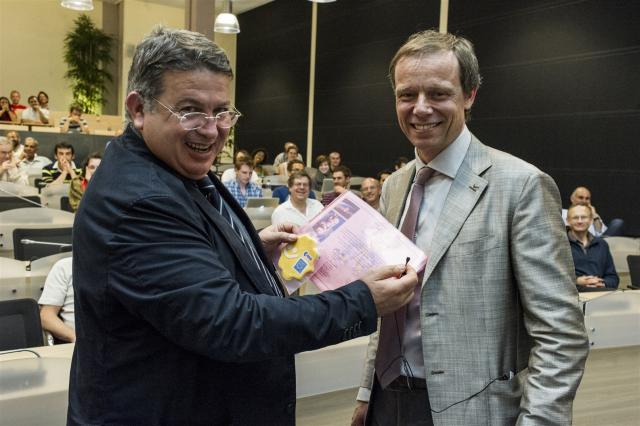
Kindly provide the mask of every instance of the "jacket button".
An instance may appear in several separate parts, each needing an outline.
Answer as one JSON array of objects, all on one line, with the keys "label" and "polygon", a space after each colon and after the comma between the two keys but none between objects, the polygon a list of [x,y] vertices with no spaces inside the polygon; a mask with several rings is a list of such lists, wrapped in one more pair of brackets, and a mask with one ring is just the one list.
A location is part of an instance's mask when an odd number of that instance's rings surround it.
[{"label": "jacket button", "polygon": [[288,414],[294,414],[295,412],[295,403],[288,403],[286,409]]}]

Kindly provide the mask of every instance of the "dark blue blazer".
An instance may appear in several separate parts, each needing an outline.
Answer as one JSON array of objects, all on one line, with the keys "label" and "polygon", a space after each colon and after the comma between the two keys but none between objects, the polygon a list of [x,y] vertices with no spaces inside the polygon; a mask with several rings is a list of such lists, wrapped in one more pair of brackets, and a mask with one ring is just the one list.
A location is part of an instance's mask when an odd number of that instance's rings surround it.
[{"label": "dark blue blazer", "polygon": [[[357,281],[338,290],[315,296],[283,298],[275,296],[248,252],[224,220],[199,192],[194,182],[180,176],[152,155],[142,139],[129,127],[123,136],[109,143],[102,162],[85,194],[75,219],[73,235],[74,257],[73,268],[77,340],[71,369],[68,424],[133,425],[291,425],[295,424],[295,353],[315,349],[373,332],[376,327],[376,309],[366,284]],[[262,259],[274,272],[246,215],[216,178],[212,178],[219,191],[247,227]]]}]

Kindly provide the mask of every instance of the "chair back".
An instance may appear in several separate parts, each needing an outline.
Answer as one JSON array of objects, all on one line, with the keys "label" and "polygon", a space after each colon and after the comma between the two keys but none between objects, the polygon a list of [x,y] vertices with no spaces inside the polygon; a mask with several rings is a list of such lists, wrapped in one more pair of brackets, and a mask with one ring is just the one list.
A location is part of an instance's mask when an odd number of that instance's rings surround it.
[{"label": "chair back", "polygon": [[322,194],[323,193],[332,192],[334,189],[333,179],[331,178],[325,178],[323,181],[321,189]]},{"label": "chair back", "polygon": [[41,199],[39,195],[30,195],[26,196],[17,197],[13,196],[0,196],[0,211],[5,211],[17,209],[22,208],[37,207],[36,203],[37,204],[41,204]]},{"label": "chair back", "polygon": [[627,255],[627,261],[628,265],[631,284],[632,288],[636,289],[640,288],[640,255]]},{"label": "chair back", "polygon": [[38,304],[34,299],[17,299],[11,300],[0,301],[0,350],[11,350],[42,346],[44,343]]},{"label": "chair back", "polygon": [[14,258],[18,260],[32,260],[51,255],[61,253],[62,249],[71,245],[72,241],[72,227],[64,228],[16,228],[13,232],[13,236]]},{"label": "chair back", "polygon": [[69,197],[67,196],[62,196],[60,199],[60,209],[64,211],[67,211],[73,213],[73,210],[70,204]]}]

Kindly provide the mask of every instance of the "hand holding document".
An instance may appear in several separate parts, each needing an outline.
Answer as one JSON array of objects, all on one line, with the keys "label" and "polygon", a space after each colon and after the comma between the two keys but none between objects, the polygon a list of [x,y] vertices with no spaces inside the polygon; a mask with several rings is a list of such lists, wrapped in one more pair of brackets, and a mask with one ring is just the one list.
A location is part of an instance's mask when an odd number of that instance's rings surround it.
[{"label": "hand holding document", "polygon": [[[367,279],[367,273],[377,268],[387,265],[410,265],[413,270],[421,271],[426,263],[426,255],[382,216],[349,190],[341,195],[315,217],[298,229],[298,235],[307,235],[316,242],[317,257],[305,249],[296,251],[294,246],[287,246],[283,251],[291,261],[288,266],[293,271],[285,272],[278,265],[278,259],[274,262],[283,276],[297,278],[285,279],[284,283],[291,294],[307,279],[312,282],[322,291],[335,289],[361,278],[368,284],[378,280],[374,277]],[[396,276],[400,278],[402,270]]]}]

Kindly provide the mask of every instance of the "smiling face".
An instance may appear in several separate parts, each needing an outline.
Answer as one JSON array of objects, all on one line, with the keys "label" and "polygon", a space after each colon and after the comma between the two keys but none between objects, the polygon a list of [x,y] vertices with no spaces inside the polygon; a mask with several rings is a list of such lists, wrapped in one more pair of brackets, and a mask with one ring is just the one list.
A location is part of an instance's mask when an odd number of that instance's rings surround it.
[{"label": "smiling face", "polygon": [[567,222],[570,229],[576,233],[582,233],[587,232],[592,222],[592,215],[591,210],[589,207],[581,205],[575,205],[570,208],[567,214]]},{"label": "smiling face", "polygon": [[290,196],[293,201],[301,202],[305,202],[309,195],[310,191],[310,179],[306,176],[302,176],[294,178],[292,183],[289,187]]},{"label": "smiling face", "polygon": [[35,139],[31,137],[26,137],[23,152],[28,160],[32,161],[37,153],[38,143]]},{"label": "smiling face", "polygon": [[465,110],[471,108],[475,97],[475,91],[467,95],[463,93],[459,73],[458,60],[450,50],[419,56],[408,56],[399,60],[395,70],[395,90],[397,118],[402,131],[416,148],[423,162],[429,162],[456,139],[464,128],[465,120]]},{"label": "smiling face", "polygon": [[381,188],[379,183],[376,179],[368,178],[363,180],[360,188],[363,198],[367,203],[371,205],[377,203],[380,197],[381,193]]},{"label": "smiling face", "polygon": [[[229,134],[230,129],[222,129],[210,121],[198,130],[184,130],[176,116],[158,105],[151,111],[143,107],[143,99],[134,91],[127,96],[127,107],[135,127],[142,135],[147,146],[154,155],[182,176],[195,180],[203,178],[221,150]],[[163,85],[164,91],[157,99],[177,113],[202,112],[212,116],[230,108],[229,86],[230,77],[204,69],[189,71],[173,71],[165,73],[163,77]]]}]

